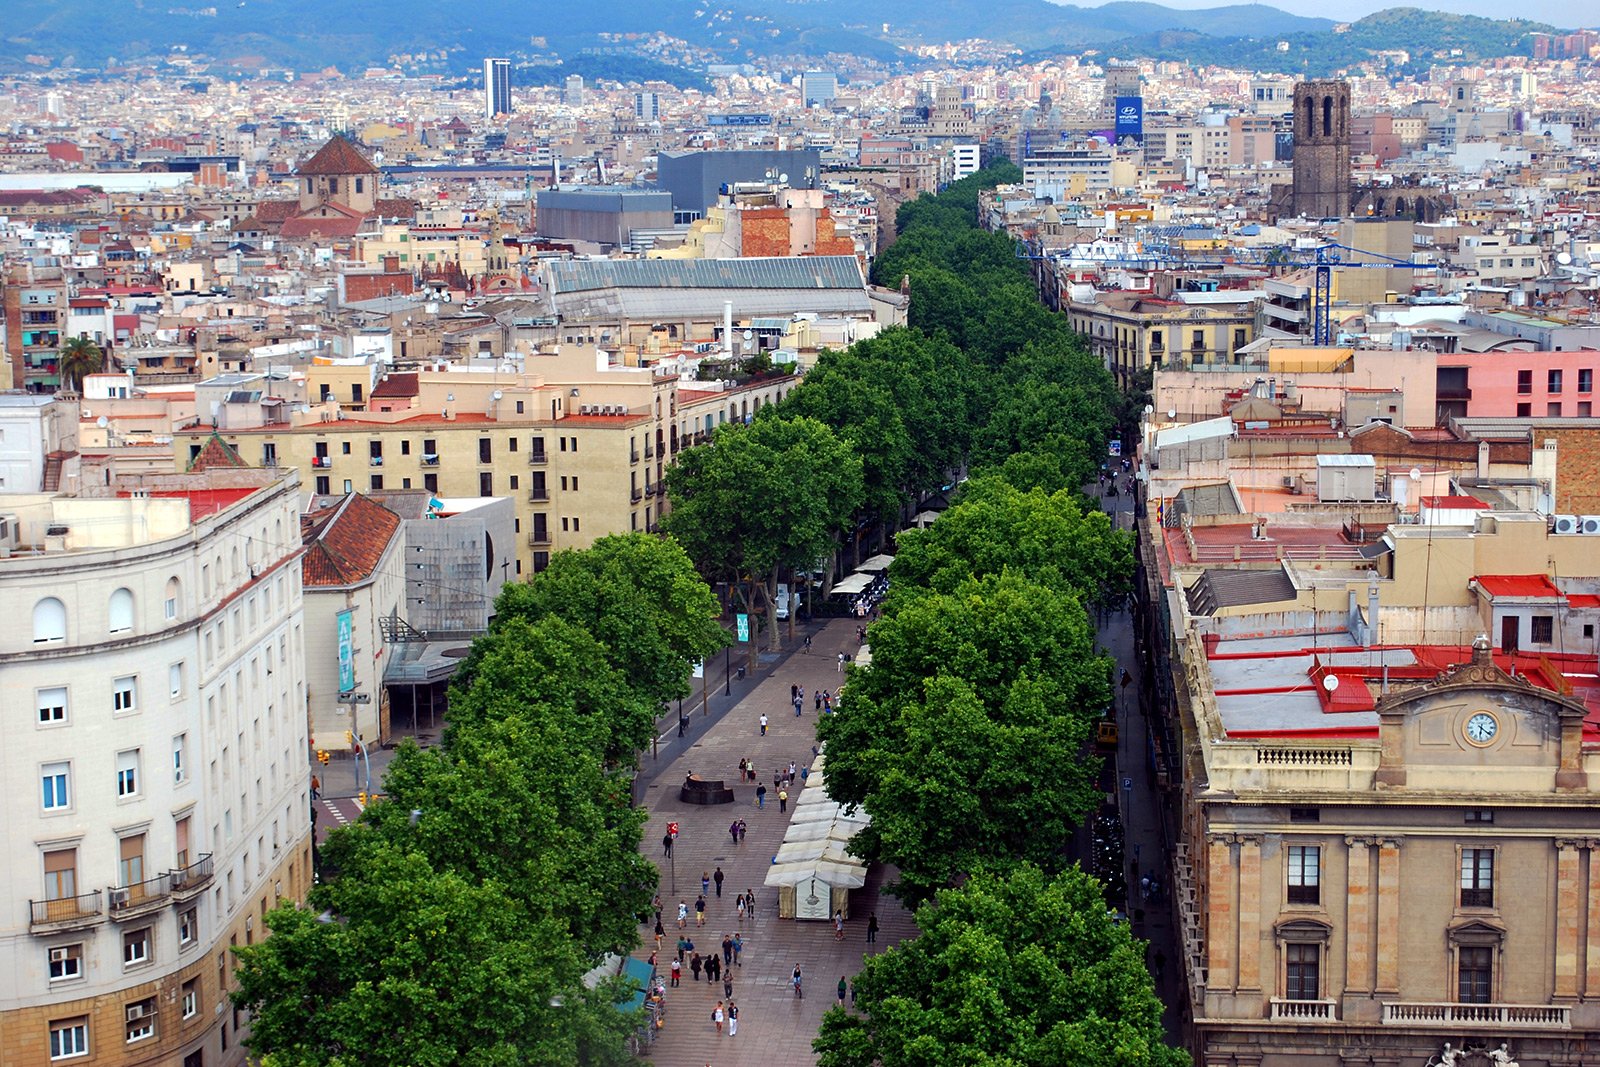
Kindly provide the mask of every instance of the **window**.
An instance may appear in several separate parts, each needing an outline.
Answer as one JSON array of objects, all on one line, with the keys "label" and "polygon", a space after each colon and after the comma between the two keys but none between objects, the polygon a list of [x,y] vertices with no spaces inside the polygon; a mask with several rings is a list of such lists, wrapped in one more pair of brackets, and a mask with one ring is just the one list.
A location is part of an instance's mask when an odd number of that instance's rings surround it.
[{"label": "window", "polygon": [[1290,822],[1315,823],[1320,822],[1320,810],[1316,808],[1304,807],[1290,807],[1289,812]]},{"label": "window", "polygon": [[167,581],[166,586],[164,604],[164,616],[167,621],[174,621],[178,616],[180,586],[177,578],[173,577]]},{"label": "window", "polygon": [[78,943],[48,949],[48,967],[49,981],[53,983],[73,980],[82,977],[83,944]]},{"label": "window", "polygon": [[154,1036],[157,1005],[155,998],[149,998],[144,1000],[128,1004],[125,1008],[126,1028],[126,1042],[131,1044]]},{"label": "window", "polygon": [[70,1019],[49,1022],[50,1046],[50,1057],[52,1061],[87,1055],[89,1050],[88,1043],[88,1017],[79,1017]]},{"label": "window", "polygon": [[113,712],[120,712],[136,710],[136,679],[132,676],[124,676],[113,681]]},{"label": "window", "polygon": [[423,477],[424,489],[432,493],[437,493],[438,489],[438,476],[434,473],[426,473]]},{"label": "window", "polygon": [[139,751],[135,749],[117,753],[116,770],[117,794],[120,798],[136,796],[139,790]]},{"label": "window", "polygon": [[193,943],[198,935],[198,928],[197,911],[194,907],[180,913],[179,920],[179,940],[180,946],[187,946]]},{"label": "window", "polygon": [[64,722],[66,718],[68,701],[66,687],[53,687],[37,690],[38,723],[43,724],[54,724]]},{"label": "window", "polygon": [[1473,809],[1464,813],[1464,822],[1468,824],[1493,824],[1494,820],[1494,811],[1486,809]]},{"label": "window", "polygon": [[384,479],[382,475],[371,475],[369,478],[369,486],[371,491],[381,491],[384,487]]},{"label": "window", "polygon": [[186,741],[186,734],[179,734],[173,740],[173,766],[174,784],[182,784],[186,777],[185,759]]},{"label": "window", "polygon": [[41,768],[42,798],[44,811],[58,811],[70,807],[70,793],[69,784],[70,766],[67,762],[47,763]]},{"label": "window", "polygon": [[1553,616],[1545,615],[1533,615],[1531,619],[1531,630],[1530,639],[1533,644],[1550,644],[1553,640]]},{"label": "window", "polygon": [[1531,416],[1531,404],[1527,403],[1518,403],[1516,406],[1516,417],[1527,417]]},{"label": "window", "polygon": [[63,642],[66,636],[67,613],[63,601],[53,597],[46,597],[37,602],[33,610],[33,642],[37,644]]},{"label": "window", "polygon": [[331,494],[331,481],[329,477],[324,475],[320,475],[315,477],[315,491],[317,495],[324,496]]},{"label": "window", "polygon": [[1562,404],[1559,402],[1549,402],[1547,405],[1546,417],[1558,418],[1562,416]]},{"label": "window", "polygon": [[479,463],[488,463],[492,462],[492,448],[491,439],[486,437],[481,437],[478,442]]},{"label": "window", "polygon": [[181,697],[184,692],[184,666],[181,662],[169,665],[169,691],[171,698],[176,699]]},{"label": "window", "polygon": [[108,609],[108,633],[123,633],[133,630],[134,612],[134,601],[132,592],[125,588],[118,588],[111,596]]},{"label": "window", "polygon": [[151,928],[145,927],[126,932],[123,936],[124,967],[133,967],[148,963],[151,958]]},{"label": "window", "polygon": [[119,840],[119,866],[118,873],[121,887],[126,888],[140,885],[144,880],[145,837],[141,832],[124,837]]},{"label": "window", "polygon": [[195,1017],[198,1013],[198,979],[190,979],[182,984],[181,1012],[182,1018],[186,1020]]},{"label": "window", "polygon": [[1289,846],[1288,851],[1288,876],[1287,899],[1290,904],[1315,905],[1320,903],[1320,846]]},{"label": "window", "polygon": [[1462,1003],[1489,1003],[1491,999],[1493,957],[1494,948],[1485,946],[1463,946],[1458,949],[1458,1001]]},{"label": "window", "polygon": [[76,862],[76,848],[70,848],[46,852],[42,855],[45,875],[45,900],[50,901],[70,901],[77,895],[75,874]]},{"label": "window", "polygon": [[1320,991],[1320,944],[1289,943],[1285,947],[1286,970],[1285,975],[1285,998],[1291,1000],[1318,1000]]},{"label": "window", "polygon": [[490,472],[482,472],[479,476],[481,497],[489,497],[493,495],[493,474]]},{"label": "window", "polygon": [[1581,393],[1587,393],[1592,392],[1593,384],[1593,369],[1579,369],[1577,379],[1577,391]]},{"label": "window", "polygon": [[1547,373],[1547,392],[1554,394],[1558,394],[1562,392],[1563,380],[1563,372],[1559,369],[1550,369]]},{"label": "window", "polygon": [[[352,451],[352,445],[350,441],[343,441],[341,444],[341,451],[343,455],[350,455]],[[325,394],[324,399],[329,399]]]},{"label": "window", "polygon": [[1532,370],[1519,370],[1517,373],[1517,390],[1518,394],[1525,395],[1531,394],[1532,390],[1532,380],[1533,374]]},{"label": "window", "polygon": [[1578,401],[1576,407],[1576,413],[1577,417],[1585,418],[1592,417],[1592,402],[1588,401]]},{"label": "window", "polygon": [[1461,851],[1461,896],[1460,903],[1462,907],[1493,907],[1493,882],[1494,850],[1487,848],[1468,848]]}]

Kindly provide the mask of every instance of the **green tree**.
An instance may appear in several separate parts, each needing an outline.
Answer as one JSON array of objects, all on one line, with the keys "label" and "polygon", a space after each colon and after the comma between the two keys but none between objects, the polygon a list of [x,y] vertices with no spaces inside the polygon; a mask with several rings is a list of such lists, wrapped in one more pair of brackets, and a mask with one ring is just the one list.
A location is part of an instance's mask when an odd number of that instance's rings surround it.
[{"label": "green tree", "polygon": [[951,592],[967,579],[1010,572],[1052,588],[1067,591],[1086,601],[1104,606],[1119,602],[1130,590],[1134,567],[1131,534],[1115,530],[1105,512],[1085,508],[1080,492],[1063,490],[1050,494],[1038,489],[1024,492],[999,477],[989,476],[969,480],[961,501],[926,530],[905,531],[899,539],[890,578],[897,584]]},{"label": "green tree", "polygon": [[91,340],[82,336],[69,338],[61,344],[58,350],[58,363],[61,388],[67,391],[80,391],[83,379],[88,375],[100,372],[104,366],[105,358],[101,349]]},{"label": "green tree", "polygon": [[789,418],[777,413],[755,419],[751,424],[718,426],[711,443],[687,449],[666,475],[672,507],[664,524],[707,575],[735,583],[749,582],[748,600],[755,609],[758,589],[769,613],[769,631],[777,642],[776,587],[780,571],[803,569],[828,556],[847,521],[864,500],[863,461],[823,423],[811,418]]},{"label": "green tree", "polygon": [[1099,884],[1075,867],[1051,877],[1026,864],[1002,875],[977,875],[959,889],[946,890],[916,913],[920,936],[868,959],[856,980],[856,1010],[829,1009],[814,1045],[821,1067],[1181,1067],[1189,1062],[1186,1053],[1163,1044],[1161,1006],[1142,960],[1143,945],[1109,917]]},{"label": "green tree", "polygon": [[803,384],[791,393],[786,414],[812,418],[828,425],[861,460],[863,472],[863,504],[868,515],[892,528],[906,497],[915,448],[893,394],[879,382],[874,368],[852,348],[843,352],[825,352]]},{"label": "green tree", "polygon": [[[716,622],[719,611],[716,599],[679,544],[639,532],[602,537],[587,549],[555,553],[548,567],[528,582],[505,585],[497,601],[495,628],[519,617],[533,622],[550,614],[588,631],[623,678],[655,705],[688,695],[691,664],[722,647],[726,637]],[[465,666],[476,671],[474,658]]]},{"label": "green tree", "polygon": [[852,843],[852,851],[900,867],[899,894],[918,901],[975,870],[1025,857],[1046,866],[1060,866],[1059,845],[1095,803],[1098,761],[1086,752],[1093,721],[1111,699],[1110,661],[1094,653],[1093,627],[1073,595],[1004,573],[966,581],[947,593],[896,585],[883,618],[872,627],[872,664],[851,676],[848,699],[818,726],[819,735],[828,745],[827,790],[836,802],[863,805],[873,821]]},{"label": "green tree", "polygon": [[1118,393],[1109,372],[1073,337],[1058,336],[1043,343],[1030,343],[1006,364],[1004,375],[1013,385],[996,398],[991,415],[978,434],[973,449],[973,465],[997,465],[1012,453],[1037,450],[1054,435],[1066,435],[1082,441],[1091,456],[1102,456],[1115,433]]}]

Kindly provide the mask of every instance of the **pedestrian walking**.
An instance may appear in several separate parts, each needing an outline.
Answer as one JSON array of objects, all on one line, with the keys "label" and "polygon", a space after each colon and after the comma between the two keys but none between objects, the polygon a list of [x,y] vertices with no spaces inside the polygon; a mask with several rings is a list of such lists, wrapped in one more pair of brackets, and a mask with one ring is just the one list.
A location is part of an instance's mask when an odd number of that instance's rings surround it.
[{"label": "pedestrian walking", "polygon": [[742,967],[740,956],[743,946],[741,933],[736,932],[733,937],[732,942],[733,964],[736,967]]},{"label": "pedestrian walking", "polygon": [[702,896],[697,898],[695,906],[697,926],[704,926],[705,912],[706,903],[704,897]]},{"label": "pedestrian walking", "polygon": [[673,959],[670,965],[670,985],[675,988],[680,986],[682,962],[678,959]]},{"label": "pedestrian walking", "polygon": [[730,998],[727,1011],[728,1027],[728,1035],[731,1037],[736,1035],[738,1026],[739,1010],[736,1004]]},{"label": "pedestrian walking", "polygon": [[738,843],[742,844],[747,832],[747,822],[741,818],[738,822],[738,833],[737,837]]},{"label": "pedestrian walking", "polygon": [[654,933],[656,949],[659,951],[665,932],[659,913],[654,926]]},{"label": "pedestrian walking", "polygon": [[[716,895],[719,899],[722,895],[722,888],[725,877],[724,873],[719,865],[714,872],[713,879]],[[737,837],[735,833],[735,841],[737,841]]]},{"label": "pedestrian walking", "polygon": [[802,717],[803,711],[803,700],[797,698],[793,703],[795,711],[795,715],[797,718]]},{"label": "pedestrian walking", "polygon": [[703,964],[702,958],[698,953],[694,953],[690,959],[690,967],[694,980],[699,981]]},{"label": "pedestrian walking", "polygon": [[684,929],[687,920],[688,910],[688,906],[685,901],[680,900],[677,910],[677,925],[680,930]]},{"label": "pedestrian walking", "polygon": [[800,688],[797,684],[791,683],[791,693],[790,700],[792,702],[800,697]]},{"label": "pedestrian walking", "polygon": [[833,703],[834,699],[830,691],[824,691],[823,702],[822,700],[824,714],[832,714],[833,710]]},{"label": "pedestrian walking", "polygon": [[847,654],[842,651],[838,655],[837,659],[838,665],[838,673],[842,674],[846,662]]},{"label": "pedestrian walking", "polygon": [[778,793],[780,808],[780,813],[786,812],[786,805],[788,797],[788,792],[784,789],[780,789]]},{"label": "pedestrian walking", "polygon": [[666,833],[663,837],[664,856],[670,857],[672,849],[673,839],[670,833]]},{"label": "pedestrian walking", "polygon": [[835,940],[843,941],[844,937],[842,910],[836,909],[833,916],[833,920],[835,932]]},{"label": "pedestrian walking", "polygon": [[739,825],[738,820],[734,820],[730,825],[729,830],[730,836],[734,844],[737,845],[739,839],[738,836],[738,829]]},{"label": "pedestrian walking", "polygon": [[711,1014],[711,1017],[717,1034],[721,1036],[724,1019],[724,1010],[722,1001],[718,1001]]},{"label": "pedestrian walking", "polygon": [[823,690],[818,690],[814,695],[814,710],[820,712],[823,705]]},{"label": "pedestrian walking", "polygon": [[706,959],[705,964],[707,983],[715,983],[720,977],[722,972],[722,965],[716,955],[712,954]]},{"label": "pedestrian walking", "polygon": [[742,925],[746,917],[747,911],[744,899],[741,895],[737,900],[736,908],[738,923]]},{"label": "pedestrian walking", "polygon": [[775,791],[782,785],[784,778],[783,770],[781,767],[775,771],[773,777],[773,790]]},{"label": "pedestrian walking", "polygon": [[788,781],[791,785],[797,773],[797,765],[794,760],[789,762],[788,769]]},{"label": "pedestrian walking", "polygon": [[725,964],[731,965],[732,961],[732,945],[733,943],[731,934],[725,934],[722,940],[721,945],[723,959]]},{"label": "pedestrian walking", "polygon": [[752,890],[747,890],[746,899],[747,907],[750,918],[753,920],[757,917],[757,905],[756,898]]},{"label": "pedestrian walking", "polygon": [[759,717],[759,728],[760,736],[767,736],[768,720],[768,716],[763,712]]},{"label": "pedestrian walking", "polygon": [[1150,890],[1151,880],[1147,874],[1140,879],[1141,901],[1148,902],[1150,898]]},{"label": "pedestrian walking", "polygon": [[875,943],[879,926],[875,911],[869,914],[867,926],[866,943]]},{"label": "pedestrian walking", "polygon": [[764,801],[767,791],[766,786],[763,784],[757,786],[756,795],[756,800],[758,809],[764,809]]},{"label": "pedestrian walking", "polygon": [[724,971],[722,979],[724,998],[731,998],[733,990],[731,973]]},{"label": "pedestrian walking", "polygon": [[793,988],[793,993],[796,998],[803,999],[802,984],[802,970],[800,966],[796,965],[792,973],[791,979]]},{"label": "pedestrian walking", "polygon": [[702,884],[701,897],[709,895],[711,891],[711,880],[709,872],[703,870],[702,877]]},{"label": "pedestrian walking", "polygon": [[845,1005],[848,988],[847,980],[845,976],[841,976],[837,985],[837,997],[839,1006],[842,1007]]}]

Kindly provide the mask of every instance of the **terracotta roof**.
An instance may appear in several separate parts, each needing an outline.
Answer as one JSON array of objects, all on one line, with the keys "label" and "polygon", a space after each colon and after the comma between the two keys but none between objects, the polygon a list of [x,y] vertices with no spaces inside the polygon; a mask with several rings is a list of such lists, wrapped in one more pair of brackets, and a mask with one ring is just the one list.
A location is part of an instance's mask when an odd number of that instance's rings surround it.
[{"label": "terracotta roof", "polygon": [[1523,598],[1559,598],[1562,594],[1545,573],[1528,575],[1479,575],[1475,580],[1492,597]]},{"label": "terracotta roof", "polygon": [[299,213],[300,205],[298,200],[267,200],[259,203],[254,207],[253,217],[264,222],[282,222]]},{"label": "terracotta roof", "polygon": [[376,174],[379,170],[352,142],[340,135],[336,135],[298,169],[299,175],[340,175]]},{"label": "terracotta roof", "polygon": [[213,468],[241,468],[250,466],[233,447],[213,432],[194,459],[190,461],[186,469],[191,472],[207,470]]},{"label": "terracotta roof", "polygon": [[371,391],[371,399],[416,397],[419,393],[418,373],[392,373],[385,376]]},{"label": "terracotta roof", "polygon": [[301,518],[302,541],[306,551],[303,557],[303,585],[310,587],[333,587],[354,585],[370,579],[401,525],[401,516],[358,493],[352,493],[334,505],[310,512]]},{"label": "terracotta roof", "polygon": [[354,237],[360,230],[363,223],[361,218],[340,217],[336,218],[296,217],[285,222],[280,228],[280,235],[284,238],[315,238]]},{"label": "terracotta roof", "polygon": [[386,218],[399,218],[406,219],[415,217],[418,205],[416,200],[408,198],[381,198],[375,200],[372,214]]}]

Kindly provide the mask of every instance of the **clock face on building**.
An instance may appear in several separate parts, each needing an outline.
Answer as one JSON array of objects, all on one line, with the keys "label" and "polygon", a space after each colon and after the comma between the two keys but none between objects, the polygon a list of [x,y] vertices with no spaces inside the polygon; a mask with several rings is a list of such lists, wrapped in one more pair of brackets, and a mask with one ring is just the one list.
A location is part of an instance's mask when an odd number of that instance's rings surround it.
[{"label": "clock face on building", "polygon": [[1472,715],[1466,722],[1464,729],[1466,739],[1472,744],[1481,746],[1491,743],[1496,735],[1498,727],[1498,723],[1494,716],[1486,712],[1480,712]]}]

